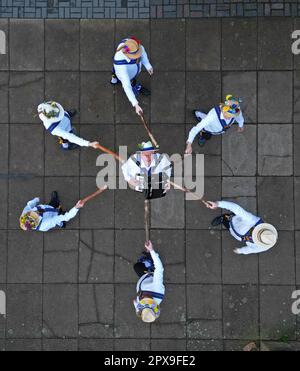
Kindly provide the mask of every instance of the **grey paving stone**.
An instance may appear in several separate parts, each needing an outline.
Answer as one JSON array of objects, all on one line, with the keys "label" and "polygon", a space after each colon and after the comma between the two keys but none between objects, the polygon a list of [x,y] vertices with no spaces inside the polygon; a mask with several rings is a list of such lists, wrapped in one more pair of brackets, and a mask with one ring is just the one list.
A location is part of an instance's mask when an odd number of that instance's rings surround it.
[{"label": "grey paving stone", "polygon": [[299,127],[295,125],[294,128],[294,174],[295,176],[299,176],[300,174],[300,129]]},{"label": "grey paving stone", "polygon": [[186,122],[196,124],[198,120],[196,118],[193,112],[195,110],[200,110],[205,113],[207,113],[216,105],[221,101],[221,73],[217,72],[201,71],[195,72],[186,72]]},{"label": "grey paving stone", "polygon": [[223,349],[223,342],[220,340],[189,340],[187,343],[187,350],[190,351],[210,351],[208,352],[215,351],[222,351]]},{"label": "grey paving stone", "polygon": [[18,338],[16,339],[28,338],[32,339],[41,338],[42,330],[42,289],[41,285],[35,285],[21,284],[19,285],[9,285],[7,289],[7,338]]},{"label": "grey paving stone", "polygon": [[300,179],[299,177],[295,177],[294,180],[294,192],[295,212],[295,229],[299,230],[300,228],[300,215],[299,208],[295,206],[298,205],[300,198]]},{"label": "grey paving stone", "polygon": [[256,178],[254,177],[223,177],[222,182],[222,196],[227,198],[250,197],[256,197]]},{"label": "grey paving stone", "polygon": [[200,22],[197,20],[187,20],[186,38],[187,52],[187,70],[191,71],[208,70],[220,70],[220,56],[221,34],[221,27],[220,20],[216,19],[204,19]]},{"label": "grey paving stone", "polygon": [[176,230],[170,231],[161,229],[159,230],[150,230],[150,236],[156,250],[159,254],[165,268],[164,273],[164,281],[166,284],[171,283],[185,283],[185,275],[186,271],[185,266],[185,235],[184,231]]},{"label": "grey paving stone", "polygon": [[[43,73],[39,72],[10,72],[9,96],[10,116],[10,123],[17,123],[26,124],[39,122],[36,112],[38,104],[40,104],[44,97],[44,78]],[[15,107],[19,107],[16,111]]]},{"label": "grey paving stone", "polygon": [[176,20],[164,20],[166,21],[154,20],[151,21],[151,56],[153,65],[157,71],[181,71],[185,69],[185,19],[178,19]]},{"label": "grey paving stone", "polygon": [[224,72],[222,75],[222,80],[223,98],[224,100],[227,94],[231,94],[235,96],[240,97],[242,100],[241,106],[244,118],[245,118],[245,124],[250,123],[257,123],[257,77],[256,72]]},{"label": "grey paving stone", "polygon": [[[224,343],[224,350],[228,352],[239,352],[243,351],[244,347],[250,343],[253,342],[253,339],[249,339],[247,340],[225,340]],[[259,344],[256,343],[258,347],[259,350]]]},{"label": "grey paving stone", "polygon": [[[185,100],[185,74],[182,72],[158,72],[153,75],[152,80],[151,116],[151,122],[156,123],[183,124],[185,120],[185,106],[184,108]],[[166,97],[172,106],[172,110],[166,102]]]},{"label": "grey paving stone", "polygon": [[79,351],[89,351],[87,352],[96,351],[113,351],[114,347],[112,339],[80,339],[79,342]]},{"label": "grey paving stone", "polygon": [[291,39],[291,34],[293,30],[293,23],[291,18],[258,18],[258,65],[259,69],[271,69],[278,70],[291,69],[292,67]]},{"label": "grey paving stone", "polygon": [[80,236],[80,253],[79,276],[79,281],[82,283],[109,283],[113,282],[114,268],[114,235],[113,231],[107,230],[103,230],[91,231],[87,230],[85,231],[81,231]]},{"label": "grey paving stone", "polygon": [[[79,179],[74,177],[64,177],[66,178],[61,177],[57,178],[58,177],[47,177],[45,180],[45,200],[41,201],[48,203],[50,200],[52,191],[57,191],[64,211],[68,211],[74,207],[79,199]],[[81,210],[77,216],[73,219],[68,222],[66,228],[71,229],[78,228],[79,224],[79,219],[83,210]],[[69,191],[72,190],[72,192]]]},{"label": "grey paving stone", "polygon": [[7,232],[5,231],[0,231],[0,283],[4,283],[6,282],[7,262],[7,243],[6,245],[7,239]]},{"label": "grey paving stone", "polygon": [[285,176],[293,175],[293,130],[292,125],[271,125],[258,125],[258,171],[259,175],[264,176],[278,175]]},{"label": "grey paving stone", "polygon": [[79,237],[79,233],[74,231],[67,231],[63,230],[56,233],[46,234],[44,238],[44,283],[78,283],[78,255]]},{"label": "grey paving stone", "polygon": [[[200,202],[196,201],[186,201],[186,227],[189,229],[206,229],[206,230],[211,228],[210,224],[214,217],[215,217],[220,213],[217,211],[213,211],[205,208]],[[220,178],[214,177],[205,177],[204,198],[207,200],[219,200],[221,197],[221,182]]]},{"label": "grey paving stone", "polygon": [[[94,229],[109,228],[113,227],[114,223],[114,191],[110,190],[105,192],[101,195],[83,208],[80,213],[80,229]],[[83,198],[96,191],[97,189],[95,178],[90,178],[80,177],[80,197]]]},{"label": "grey paving stone", "polygon": [[77,351],[78,347],[78,343],[77,339],[66,339],[62,340],[58,339],[44,339],[43,342],[43,351],[55,352],[60,351],[58,352],[64,351],[68,351],[72,352]]},{"label": "grey paving stone", "polygon": [[[292,73],[287,71],[276,71],[272,72],[268,71],[259,72],[258,77],[258,123],[278,123],[283,124],[292,122]],[[278,94],[279,90],[281,94]]]},{"label": "grey paving stone", "polygon": [[[119,149],[120,146],[127,146],[128,150],[127,159],[138,150],[138,144],[149,140],[147,133],[141,122],[140,124],[136,125],[128,125],[124,124],[116,126],[116,149]],[[156,137],[156,130],[154,133],[155,127],[153,131],[154,136]],[[151,130],[154,128],[151,124]],[[160,138],[156,140],[159,141]]]},{"label": "grey paving stone", "polygon": [[244,18],[234,19],[233,18],[229,19],[224,18],[222,21],[222,66],[223,70],[251,70],[256,69],[257,61],[257,20],[255,19]]},{"label": "grey paving stone", "polygon": [[209,340],[214,339],[218,340],[223,338],[222,331],[222,321],[216,320],[193,320],[188,322],[187,327],[187,335],[188,339],[198,339]]},{"label": "grey paving stone", "polygon": [[260,315],[261,339],[279,340],[281,339],[296,340],[296,316],[292,314],[291,307],[291,298],[292,292],[296,289],[292,286],[263,286],[260,290]]},{"label": "grey paving stone", "polygon": [[179,285],[170,285],[166,287],[166,291],[165,298],[161,305],[161,314],[159,320],[156,325],[151,328],[151,338],[173,338],[180,339],[186,337],[186,302],[185,298],[186,294],[186,289],[184,285]]},{"label": "grey paving stone", "polygon": [[280,232],[278,243],[268,252],[261,254],[259,261],[260,277],[260,284],[266,284],[291,285],[295,283],[295,247],[294,232],[284,232]]},{"label": "grey paving stone", "polygon": [[5,52],[7,54],[1,54],[0,63],[0,70],[8,70],[9,66],[9,52],[8,54],[9,48],[9,40],[8,23],[8,19],[0,19],[0,29],[4,32],[5,36],[6,45]]},{"label": "grey paving stone", "polygon": [[185,195],[182,191],[178,190],[171,189],[164,198],[159,199],[155,199],[151,201],[151,226],[154,228],[177,229],[183,229],[185,226],[185,214],[184,203]]},{"label": "grey paving stone", "polygon": [[258,202],[259,208],[258,212],[260,217],[262,217],[264,221],[273,224],[279,230],[293,230],[294,221],[293,208],[293,182],[291,178],[283,177],[262,177],[258,179]]},{"label": "grey paving stone", "polygon": [[44,285],[43,294],[43,336],[46,338],[74,338],[78,336],[78,287],[75,285],[64,285],[51,284],[47,285]]},{"label": "grey paving stone", "polygon": [[243,245],[233,238],[228,231],[222,231],[222,268],[223,284],[257,284],[259,275],[258,266],[258,255],[254,254],[248,255],[238,255],[233,252],[233,248],[242,247]]},{"label": "grey paving stone", "polygon": [[216,320],[222,318],[222,289],[221,285],[187,285],[187,313],[188,319],[197,319]]},{"label": "grey paving stone", "polygon": [[83,72],[81,75],[81,95],[80,99],[81,123],[94,124],[108,124],[113,123],[113,90],[109,83],[110,75],[105,72]]},{"label": "grey paving stone", "polygon": [[9,214],[8,212],[9,221],[8,228],[19,229],[19,218],[28,201],[32,200],[36,197],[40,197],[42,202],[44,202],[43,197],[43,179],[38,177],[19,175],[21,176],[12,177],[9,182]]},{"label": "grey paving stone", "polygon": [[36,233],[26,233],[22,231],[10,231],[8,234],[8,278],[7,276],[8,283],[42,283],[43,235]]},{"label": "grey paving stone", "polygon": [[[75,72],[45,72],[45,100],[54,100],[58,102],[62,105],[65,110],[75,109],[79,111],[79,84],[80,77],[79,73],[74,71]],[[80,111],[72,120],[73,123],[77,123],[79,121]]]},{"label": "grey paving stone", "polygon": [[[4,123],[4,124],[8,123],[8,105],[9,91],[8,87],[9,75],[7,72],[0,72],[0,108],[2,113],[0,119],[0,124]],[[1,125],[1,130],[3,126],[4,125]]]},{"label": "grey paving stone", "polygon": [[44,69],[44,24],[43,20],[35,20],[13,19],[10,22],[10,70],[16,70],[39,71]]},{"label": "grey paving stone", "polygon": [[117,351],[149,351],[150,349],[150,339],[137,340],[133,339],[115,339],[115,343],[114,350]]},{"label": "grey paving stone", "polygon": [[[115,282],[122,283],[137,283],[138,279],[139,279],[134,270],[133,266],[137,261],[141,254],[144,250],[145,236],[145,232],[142,230],[118,230],[115,234]],[[153,240],[155,247],[156,248],[156,244]],[[160,253],[160,250],[157,249]]]},{"label": "grey paving stone", "polygon": [[[14,174],[30,174],[36,176],[42,176],[44,173],[44,155],[43,153],[44,149],[41,143],[43,144],[44,130],[41,126],[31,125],[26,125],[13,125],[10,129],[10,172]],[[28,157],[28,153],[30,153],[30,157],[35,160],[25,161]]]},{"label": "grey paving stone", "polygon": [[221,283],[221,241],[220,232],[216,231],[211,232],[207,231],[193,231],[189,230],[186,235],[186,259],[187,281],[188,283],[211,284],[216,284]]},{"label": "grey paving stone", "polygon": [[[295,70],[294,73],[294,92],[293,90],[294,96],[293,107],[294,119],[294,123],[300,124],[300,71]],[[297,129],[297,126],[295,126],[295,129]]]},{"label": "grey paving stone", "polygon": [[46,70],[71,71],[77,70],[79,66],[79,20],[65,20],[63,23],[59,20],[46,20],[45,25],[45,52]]},{"label": "grey paving stone", "polygon": [[257,169],[256,163],[257,165],[256,143],[257,137],[256,130],[256,126],[248,125],[243,133],[237,133],[235,128],[230,131],[222,136],[222,174],[226,176],[255,176]]},{"label": "grey paving stone", "polygon": [[168,352],[172,351],[173,352],[186,351],[186,341],[184,340],[170,339],[165,340],[163,339],[155,339],[151,341],[151,351],[153,352],[164,351]]},{"label": "grey paving stone", "polygon": [[[100,126],[96,125],[82,125],[80,129],[80,136],[85,139],[91,141],[99,141],[102,145],[111,150],[114,151],[115,134],[114,127],[109,125],[105,125],[105,127]],[[96,177],[99,172],[103,169],[109,167],[107,163],[103,166],[97,165],[99,160],[99,164],[103,163],[99,156],[103,156],[104,152],[96,150],[96,151],[91,148],[83,148],[80,152],[80,171],[82,176],[91,176]],[[115,176],[119,165],[117,161],[115,161],[113,166],[112,173],[108,172],[113,176]],[[115,160],[109,155],[105,154],[105,156],[110,156],[111,164]]]},{"label": "grey paving stone", "polygon": [[115,338],[131,338],[135,339],[142,338],[149,338],[150,334],[150,326],[137,319],[133,303],[136,293],[135,288],[136,284],[119,284],[115,286],[115,301],[117,304],[115,307]]},{"label": "grey paving stone", "polygon": [[151,125],[151,130],[153,134],[159,145],[160,153],[165,153],[171,156],[174,154],[179,154],[183,155],[185,148],[186,143],[185,134],[185,128],[182,124],[173,125],[165,124],[163,125],[159,124]]},{"label": "grey paving stone", "polygon": [[300,284],[300,233],[298,230],[295,234],[295,241],[296,259],[296,283],[299,284]]},{"label": "grey paving stone", "polygon": [[[7,227],[8,219],[8,205],[5,203],[4,202],[0,210],[0,223],[3,229]],[[5,180],[5,175],[3,179],[0,179],[0,191],[3,198],[6,199],[8,198],[8,182],[6,178]]]},{"label": "grey paving stone", "polygon": [[144,229],[144,197],[142,193],[138,192],[129,189],[127,190],[121,190],[115,193],[115,207],[118,211],[115,215],[115,227],[118,229],[124,229],[122,228],[131,229]]},{"label": "grey paving stone", "polygon": [[[115,38],[116,42],[116,46],[126,37],[134,36],[141,41],[147,52],[148,53],[150,49],[150,20],[141,20],[131,19],[130,21],[121,19],[116,19]],[[151,63],[151,54],[149,53],[150,60]]]},{"label": "grey paving stone", "polygon": [[41,339],[15,339],[13,340],[7,340],[6,343],[5,348],[6,346],[6,351],[17,352],[32,352],[41,351],[42,348]]},{"label": "grey paving stone", "polygon": [[258,290],[257,286],[241,286],[236,285],[232,286],[223,286],[223,316],[224,336],[228,339],[256,339],[259,335],[259,317]]},{"label": "grey paving stone", "polygon": [[114,40],[114,20],[94,20],[80,19],[80,69],[86,71],[111,71],[112,65],[111,60],[114,48],[115,41]]},{"label": "grey paving stone", "polygon": [[114,295],[113,285],[79,285],[79,322],[80,336],[84,338],[113,338],[113,319]]}]

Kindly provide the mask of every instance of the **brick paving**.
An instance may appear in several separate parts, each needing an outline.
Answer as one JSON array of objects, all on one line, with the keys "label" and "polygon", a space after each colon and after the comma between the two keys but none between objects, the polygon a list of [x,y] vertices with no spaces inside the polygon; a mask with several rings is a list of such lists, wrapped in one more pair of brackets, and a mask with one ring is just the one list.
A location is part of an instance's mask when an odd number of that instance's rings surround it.
[{"label": "brick paving", "polygon": [[51,19],[55,18],[64,19],[75,18],[73,19],[85,18],[89,19],[93,18],[122,19],[120,18],[134,19],[186,18],[219,17],[251,17],[274,16],[287,17],[300,15],[300,5],[299,0],[284,1],[280,0],[169,0],[61,0],[0,0],[0,17],[5,18],[47,18]]},{"label": "brick paving", "polygon": [[[9,53],[0,57],[0,149],[0,190],[3,202],[0,211],[0,288],[7,294],[7,318],[0,317],[0,349],[12,350],[239,350],[252,339],[276,348],[288,342],[293,349],[300,349],[299,320],[291,311],[291,294],[300,284],[300,214],[297,207],[300,199],[300,126],[299,106],[300,84],[300,57],[291,54],[291,32],[299,27],[299,21],[292,18],[272,19],[233,19],[179,20],[67,20],[0,20],[0,29],[8,33]],[[163,150],[168,153],[183,152],[187,133],[195,121],[191,111],[197,107],[207,111],[227,93],[241,95],[247,126],[243,135],[232,130],[223,137],[214,138],[202,150],[195,145],[195,151],[205,154],[205,192],[208,199],[227,198],[238,202],[278,227],[280,238],[277,247],[259,256],[236,256],[232,250],[239,245],[222,229],[210,229],[210,221],[217,213],[206,210],[198,202],[185,201],[182,193],[173,190],[164,200],[152,202],[151,237],[165,264],[167,294],[159,321],[151,326],[144,325],[136,318],[132,304],[137,279],[131,267],[143,247],[143,201],[132,191],[109,191],[82,210],[79,217],[68,224],[67,229],[43,234],[21,232],[18,227],[18,217],[26,202],[36,196],[48,200],[51,190],[58,189],[65,208],[72,207],[79,198],[95,190],[97,152],[88,149],[67,153],[60,151],[54,138],[46,133],[34,114],[37,103],[53,97],[67,107],[80,108],[80,114],[75,121],[79,133],[86,138],[101,138],[101,143],[116,150],[120,144],[127,144],[131,152],[145,136],[144,130],[120,89],[114,90],[109,84],[112,54],[118,39],[132,33],[143,40],[155,70],[152,80],[145,74],[142,78],[152,90],[152,96],[142,99],[142,105]],[[161,48],[168,44],[167,53]]]}]

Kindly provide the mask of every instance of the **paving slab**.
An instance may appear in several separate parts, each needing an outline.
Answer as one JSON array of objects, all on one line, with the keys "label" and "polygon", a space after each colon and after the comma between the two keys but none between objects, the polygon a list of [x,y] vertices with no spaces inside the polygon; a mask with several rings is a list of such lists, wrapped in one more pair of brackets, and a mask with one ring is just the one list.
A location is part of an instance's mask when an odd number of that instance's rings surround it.
[{"label": "paving slab", "polygon": [[221,283],[221,237],[219,231],[210,232],[208,231],[193,231],[189,230],[186,235],[186,258],[187,280],[188,283],[216,284]]},{"label": "paving slab", "polygon": [[292,125],[265,125],[258,125],[258,174],[261,176],[271,176],[276,175],[285,176],[289,176],[293,175],[293,129]]},{"label": "paving slab", "polygon": [[259,334],[259,315],[258,292],[258,286],[252,286],[236,285],[232,286],[226,284],[223,288],[223,315],[224,335],[226,339],[256,339]]},{"label": "paving slab", "polygon": [[268,70],[277,70],[292,69],[292,58],[293,56],[290,49],[291,44],[291,40],[290,36],[293,31],[293,25],[292,18],[277,18],[276,27],[274,27],[274,21],[270,18],[258,18],[258,68]]},{"label": "paving slab", "polygon": [[6,246],[7,238],[7,232],[5,231],[0,231],[0,284],[2,283],[6,283],[7,263],[7,244]]},{"label": "paving slab", "polygon": [[300,176],[300,129],[299,127],[295,125],[294,128],[294,175],[296,176]]},{"label": "paving slab", "polygon": [[282,230],[293,230],[294,222],[293,192],[293,182],[292,178],[282,177],[260,177],[258,180],[258,186],[257,190],[258,194],[258,215],[263,218],[263,220],[277,226],[277,229]]},{"label": "paving slab", "polygon": [[44,283],[78,283],[78,256],[79,236],[78,232],[64,230],[59,233],[55,233],[45,234],[44,241]]},{"label": "paving slab", "polygon": [[[2,226],[2,228],[6,228],[7,226],[8,220],[8,206],[9,205],[5,204],[1,207],[0,212],[0,222]],[[4,199],[7,199],[8,197],[8,182],[5,176],[1,179],[0,180],[0,191]]]},{"label": "paving slab", "polygon": [[187,63],[186,67],[188,71],[215,70],[220,70],[220,59],[221,29],[220,19],[206,19],[200,22],[199,21],[191,19],[187,21],[186,31]]},{"label": "paving slab", "polygon": [[222,318],[222,289],[221,285],[187,285],[187,313],[188,319],[201,319],[214,320]]},{"label": "paving slab", "polygon": [[[258,123],[274,123],[283,124],[292,122],[292,73],[288,71],[264,71],[258,73]],[[277,107],[281,107],[280,111]],[[278,94],[279,90],[281,94]]]},{"label": "paving slab", "polygon": [[113,351],[114,349],[113,339],[80,339],[79,342],[79,351],[86,351],[90,352],[93,351],[97,352],[102,351]]},{"label": "paving slab", "polygon": [[152,352],[156,352],[161,351],[161,352],[165,351],[178,352],[186,351],[186,341],[184,340],[170,339],[166,340],[162,339],[156,339],[151,341],[151,350]]},{"label": "paving slab", "polygon": [[295,238],[296,256],[296,283],[299,284],[300,284],[300,233],[298,230],[295,234]]},{"label": "paving slab", "polygon": [[133,19],[129,22],[124,19],[117,19],[115,23],[115,36],[116,46],[126,37],[134,36],[141,41],[143,46],[145,47],[146,51],[150,49],[150,21],[147,19],[143,20],[139,20]]},{"label": "paving slab", "polygon": [[78,285],[68,285],[64,284],[60,285],[52,284],[45,284],[43,291],[43,336],[46,338],[74,338],[78,336]]},{"label": "paving slab", "polygon": [[[291,296],[296,287],[292,286],[285,286],[262,286],[260,289],[260,314],[261,338],[268,340],[268,339],[273,340],[287,339],[290,341],[296,339],[296,316],[291,313]],[[276,308],[276,310],[272,309]]]},{"label": "paving slab", "polygon": [[238,97],[242,99],[241,107],[245,121],[245,124],[250,123],[257,123],[257,75],[255,71],[246,72],[224,72],[222,75],[222,99],[224,100],[227,94],[231,94]]},{"label": "paving slab", "polygon": [[257,19],[230,19],[222,18],[222,66],[223,70],[255,70],[257,65]]},{"label": "paving slab", "polygon": [[10,21],[10,69],[20,71],[24,70],[29,71],[40,71],[44,69],[44,24],[43,20],[34,20],[14,19]]},{"label": "paving slab", "polygon": [[[0,123],[3,124],[1,123],[7,124],[8,122],[8,116],[9,112],[8,108],[9,94],[9,76],[8,72],[0,72],[0,108],[2,113],[0,119]],[[1,128],[5,129],[2,124]]]},{"label": "paving slab", "polygon": [[130,189],[127,190],[123,190],[116,192],[115,199],[115,206],[118,211],[115,215],[115,225],[117,229],[127,228],[130,229],[144,229],[144,197],[142,193],[136,192]]},{"label": "paving slab", "polygon": [[42,344],[41,339],[16,339],[12,340],[7,340],[5,345],[6,351],[11,352],[34,352],[41,351],[42,349]]},{"label": "paving slab", "polygon": [[187,350],[190,351],[201,351],[205,352],[210,351],[208,352],[215,351],[222,351],[223,349],[223,341],[219,340],[216,340],[212,339],[214,340],[189,340],[187,343]]},{"label": "paving slab", "polygon": [[111,338],[114,336],[113,331],[113,318],[114,296],[113,285],[100,285],[79,285],[79,326],[80,336],[84,338]]},{"label": "paving slab", "polygon": [[114,346],[114,350],[117,351],[128,351],[126,352],[133,351],[150,351],[151,343],[150,339],[141,339],[143,340],[137,339],[115,339]]},{"label": "paving slab", "polygon": [[32,339],[41,338],[42,332],[42,285],[37,285],[19,284],[17,285],[9,285],[7,289],[7,312],[9,315],[7,318],[7,338],[14,338],[18,339],[27,338]]},{"label": "paving slab", "polygon": [[[299,124],[300,122],[300,71],[296,71],[298,70],[294,71],[294,77],[293,84],[294,82],[293,89],[294,98],[293,105],[293,110],[294,118],[293,120],[295,124]],[[296,127],[295,125],[295,129],[298,129],[297,125]],[[296,57],[295,60],[297,60]]]},{"label": "paving slab", "polygon": [[209,340],[213,339],[218,340],[223,338],[222,331],[222,322],[218,320],[193,320],[188,322],[187,327],[187,335],[188,339],[198,339]]},{"label": "paving slab", "polygon": [[111,71],[112,67],[112,61],[111,61],[115,44],[114,35],[114,20],[90,20],[80,19],[80,69],[83,71]]},{"label": "paving slab", "polygon": [[63,339],[65,340],[57,339],[43,339],[43,351],[54,352],[68,351],[72,352],[77,351],[78,347],[78,343],[77,339]]},{"label": "paving slab", "polygon": [[113,282],[114,258],[114,233],[110,230],[86,230],[80,232],[79,266],[79,279],[80,283],[109,283]]},{"label": "paving slab", "polygon": [[[255,176],[257,171],[257,133],[256,126],[252,125],[246,125],[244,133],[237,133],[235,128],[231,129],[229,132],[222,136],[222,172],[223,176]],[[232,151],[233,147],[235,151]]]},{"label": "paving slab", "polygon": [[68,20],[63,23],[58,20],[46,20],[45,25],[45,52],[46,70],[67,71],[77,70],[79,66],[79,31],[80,29],[78,20]]},{"label": "paving slab", "polygon": [[[294,195],[295,201],[295,205],[299,204],[300,196],[300,179],[299,177],[295,177],[294,180],[294,190],[295,194]],[[295,206],[295,229],[299,230],[300,228],[300,215],[299,208]]]}]

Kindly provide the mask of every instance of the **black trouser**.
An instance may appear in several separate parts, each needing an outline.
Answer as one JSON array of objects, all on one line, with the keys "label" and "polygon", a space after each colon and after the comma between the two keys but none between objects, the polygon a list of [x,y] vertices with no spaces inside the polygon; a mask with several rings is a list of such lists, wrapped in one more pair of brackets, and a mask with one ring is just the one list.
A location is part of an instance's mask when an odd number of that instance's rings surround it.
[{"label": "black trouser", "polygon": [[230,221],[235,214],[231,213],[226,213],[228,214],[224,214],[222,215],[223,219],[222,223],[227,230],[231,229],[230,228]]},{"label": "black trouser", "polygon": [[134,269],[138,277],[142,277],[145,273],[149,272],[149,269],[152,270],[149,268],[145,266],[144,260],[147,260],[152,262],[153,265],[153,261],[150,253],[146,252],[143,252],[142,256],[139,258],[138,262],[134,264]]},{"label": "black trouser", "polygon": [[49,206],[51,206],[55,208],[56,209],[58,209],[60,206],[60,201],[58,197],[56,198],[57,197],[52,197],[49,203]]},{"label": "black trouser", "polygon": [[200,138],[204,138],[206,140],[210,140],[212,136],[212,134],[208,132],[204,131],[201,131],[199,134]]}]

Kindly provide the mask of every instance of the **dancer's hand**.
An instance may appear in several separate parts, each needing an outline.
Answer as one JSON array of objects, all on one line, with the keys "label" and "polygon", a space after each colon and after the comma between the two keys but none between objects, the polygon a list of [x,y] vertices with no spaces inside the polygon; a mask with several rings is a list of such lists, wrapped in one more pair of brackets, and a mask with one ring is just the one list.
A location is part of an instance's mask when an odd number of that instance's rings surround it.
[{"label": "dancer's hand", "polygon": [[217,202],[207,201],[206,200],[206,204],[207,208],[214,210],[218,208],[218,204]]},{"label": "dancer's hand", "polygon": [[151,67],[148,71],[148,72],[151,77],[154,73],[153,67],[152,69]]},{"label": "dancer's hand", "polygon": [[188,142],[187,141],[186,151],[185,149],[185,154],[192,154],[192,144]]},{"label": "dancer's hand", "polygon": [[139,105],[138,103],[135,107],[135,112],[136,110],[137,115],[142,116],[143,114],[143,110],[142,109]]},{"label": "dancer's hand", "polygon": [[153,251],[154,250],[153,247],[152,243],[149,239],[149,241],[146,241],[145,244],[145,249],[149,252]]},{"label": "dancer's hand", "polygon": [[242,127],[238,127],[238,130],[236,130],[240,133],[244,132],[245,128],[244,126]]},{"label": "dancer's hand", "polygon": [[95,141],[96,142],[91,142],[89,143],[89,147],[91,147],[95,149],[97,149],[97,147],[99,144],[99,142]]},{"label": "dancer's hand", "polygon": [[84,207],[84,204],[82,200],[79,200],[76,205],[75,207],[78,209],[80,209]]}]

